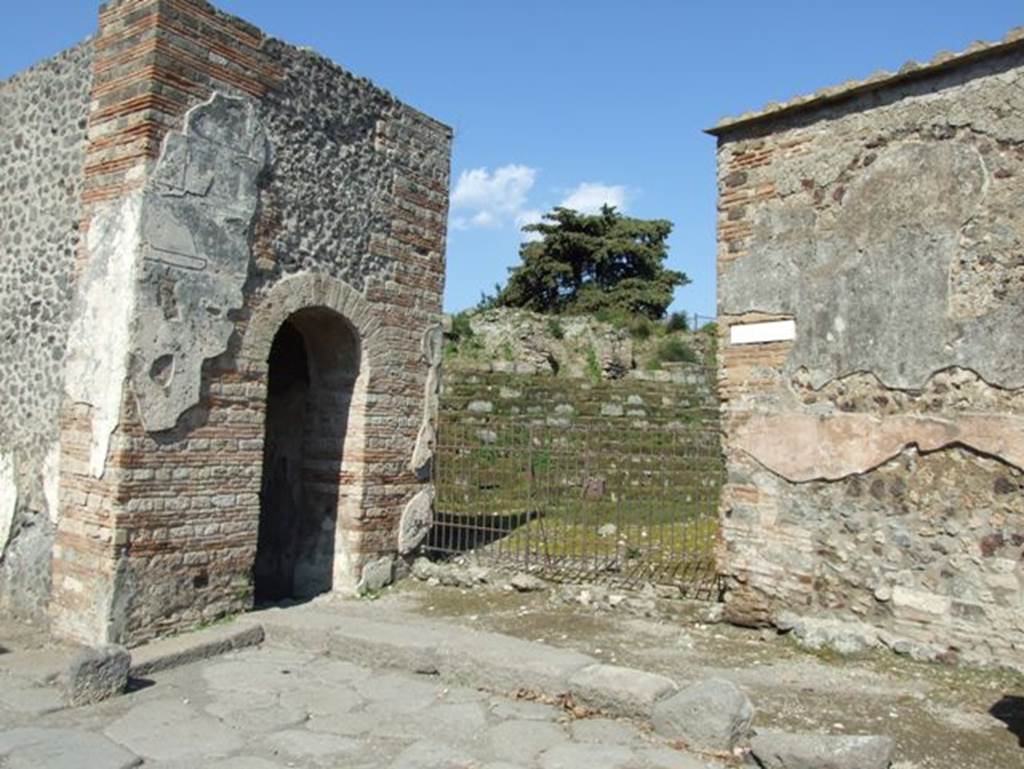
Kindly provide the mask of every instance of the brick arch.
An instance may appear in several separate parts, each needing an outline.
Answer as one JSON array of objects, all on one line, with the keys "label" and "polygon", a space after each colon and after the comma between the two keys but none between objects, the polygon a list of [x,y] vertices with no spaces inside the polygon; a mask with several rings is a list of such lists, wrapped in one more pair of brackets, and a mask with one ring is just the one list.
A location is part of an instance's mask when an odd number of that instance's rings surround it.
[{"label": "brick arch", "polygon": [[349,322],[359,335],[363,357],[362,364],[371,366],[381,357],[379,323],[370,304],[359,291],[344,281],[320,274],[305,273],[287,276],[278,281],[256,303],[252,311],[252,317],[242,341],[240,360],[246,367],[265,365],[275,335],[285,320],[299,310],[314,307],[324,307],[335,311]]},{"label": "brick arch", "polygon": [[254,303],[250,320],[242,341],[238,362],[248,381],[260,384],[258,392],[253,394],[253,399],[265,404],[269,354],[275,336],[286,320],[302,310],[325,307],[341,316],[355,332],[359,347],[359,367],[354,386],[343,459],[339,476],[339,485],[344,478],[345,492],[339,500],[334,557],[333,591],[350,592],[355,589],[361,564],[356,554],[361,548],[359,523],[365,502],[367,474],[365,422],[367,395],[375,370],[379,368],[385,353],[381,340],[380,323],[372,306],[357,289],[341,280],[324,275],[307,273],[283,277]]}]

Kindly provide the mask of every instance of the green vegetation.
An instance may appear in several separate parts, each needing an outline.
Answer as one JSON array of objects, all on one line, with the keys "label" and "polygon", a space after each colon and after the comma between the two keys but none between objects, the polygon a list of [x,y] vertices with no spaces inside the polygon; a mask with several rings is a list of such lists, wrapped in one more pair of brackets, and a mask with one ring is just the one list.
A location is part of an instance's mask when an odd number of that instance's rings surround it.
[{"label": "green vegetation", "polygon": [[588,345],[586,349],[586,372],[588,377],[595,383],[601,382],[601,368],[598,361],[596,351],[592,345]]},{"label": "green vegetation", "polygon": [[556,317],[548,319],[547,326],[548,333],[556,340],[563,340],[565,333],[560,320]]},{"label": "green vegetation", "polygon": [[675,332],[684,332],[689,331],[689,322],[685,313],[679,312],[674,312],[669,315],[665,324],[666,331],[670,333]]},{"label": "green vegetation", "polygon": [[657,360],[662,363],[669,362],[673,362],[694,363],[698,362],[698,356],[686,342],[676,337],[668,337],[659,344],[656,351]]},{"label": "green vegetation", "polygon": [[[723,475],[718,447],[701,427],[654,431],[627,423],[613,427],[535,428],[526,442],[521,427],[494,425],[489,445],[473,444],[474,426],[468,425],[455,446],[440,445],[437,511],[459,532],[469,527],[490,532],[508,530],[487,549],[561,560],[607,558],[611,569],[662,568],[682,561],[711,563],[717,531],[717,507]],[[596,487],[587,482],[600,479]]]},{"label": "green vegetation", "polygon": [[471,325],[472,311],[466,311],[453,315],[451,321],[451,331],[447,334],[444,349],[444,355],[447,360],[451,360],[460,357],[475,359],[479,358],[484,349],[482,344],[476,337]]},{"label": "green vegetation", "polygon": [[520,249],[521,265],[512,269],[508,283],[495,298],[498,305],[523,308],[546,314],[597,314],[607,311],[655,319],[663,317],[676,288],[691,282],[684,273],[667,269],[664,265],[667,255],[667,239],[673,224],[665,220],[645,220],[623,216],[612,207],[604,206],[600,213],[591,215],[560,207],[545,215],[542,222],[524,227],[524,231],[538,234],[541,238],[523,244]]},{"label": "green vegetation", "polygon": [[471,313],[465,311],[452,316],[452,327],[450,335],[455,341],[459,341],[472,338],[474,334],[471,324]]}]

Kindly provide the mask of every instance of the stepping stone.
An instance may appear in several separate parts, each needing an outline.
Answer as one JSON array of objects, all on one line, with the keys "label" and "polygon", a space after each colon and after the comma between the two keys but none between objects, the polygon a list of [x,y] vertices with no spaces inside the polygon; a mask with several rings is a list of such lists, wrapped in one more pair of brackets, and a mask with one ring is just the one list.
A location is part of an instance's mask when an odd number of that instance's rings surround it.
[{"label": "stepping stone", "polygon": [[131,656],[125,648],[114,644],[95,648],[91,647],[83,649],[73,660],[64,675],[65,692],[64,700],[67,705],[75,707],[93,704],[123,693],[128,683]]},{"label": "stepping stone", "polygon": [[752,753],[764,769],[889,769],[894,747],[894,741],[888,737],[876,736],[764,733],[754,737],[751,743]]},{"label": "stepping stone", "polygon": [[657,702],[677,692],[679,687],[667,677],[627,667],[603,664],[588,666],[577,672],[569,679],[569,691],[577,702],[611,713],[649,718]]},{"label": "stepping stone", "polygon": [[671,739],[682,739],[691,749],[710,752],[721,751],[730,751],[749,737],[754,711],[749,699],[732,681],[721,679],[708,679],[692,686],[667,699],[660,701],[654,708],[652,722],[657,733]]}]

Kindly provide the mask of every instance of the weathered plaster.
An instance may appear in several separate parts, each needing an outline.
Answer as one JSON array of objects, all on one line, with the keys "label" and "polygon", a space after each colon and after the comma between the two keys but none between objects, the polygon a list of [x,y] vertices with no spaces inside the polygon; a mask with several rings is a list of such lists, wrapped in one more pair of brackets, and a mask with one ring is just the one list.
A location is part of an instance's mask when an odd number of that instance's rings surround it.
[{"label": "weathered plaster", "polygon": [[443,332],[440,325],[427,328],[422,340],[423,358],[429,369],[424,387],[424,397],[422,423],[417,438],[410,465],[410,469],[423,479],[429,478],[430,468],[436,442],[436,427],[440,390],[440,369],[443,357]]},{"label": "weathered plaster", "polygon": [[866,472],[885,463],[909,447],[915,446],[924,453],[955,445],[967,446],[983,454],[1000,458],[1009,464],[1024,470],[1024,417],[996,415],[961,415],[954,419],[916,415],[878,417],[866,414],[841,414],[825,417],[802,414],[754,415],[735,424],[731,433],[733,446],[747,453],[763,465],[789,481],[834,480]]},{"label": "weathered plaster", "polygon": [[824,227],[825,214],[789,198],[763,205],[755,216],[754,233],[759,246],[749,255],[723,267],[720,290],[722,312],[735,315],[754,311],[795,314],[797,327],[796,342],[786,370],[807,369],[814,388],[852,372],[872,371],[889,387],[920,388],[937,369],[956,366],[974,369],[989,383],[1011,388],[1024,387],[1024,335],[1006,332],[1024,310],[1024,302],[1006,303],[986,316],[955,319],[950,311],[953,293],[950,274],[963,249],[963,231],[977,211],[987,189],[988,174],[982,157],[974,146],[949,141],[938,143],[909,142],[880,150],[876,159],[848,185],[831,227]]},{"label": "weathered plaster", "polygon": [[724,133],[719,140],[719,296],[722,325],[793,319],[794,340],[735,346],[724,333],[721,353],[728,480],[723,490],[720,564],[726,576],[728,615],[761,624],[784,610],[872,625],[886,644],[927,657],[967,657],[1021,666],[1020,586],[1024,583],[1024,334],[1024,218],[1019,205],[1024,166],[1019,106],[1024,98],[1024,48],[1018,46],[984,62],[964,62],[927,78]]},{"label": "weathered plaster", "polygon": [[47,513],[51,522],[55,524],[59,517],[60,454],[60,446],[59,441],[51,445],[44,458],[42,466],[42,491]]},{"label": "weathered plaster", "polygon": [[124,386],[127,378],[138,261],[137,257],[143,197],[134,193],[113,205],[94,213],[87,240],[90,259],[80,279],[75,311],[70,329],[65,384],[67,396],[72,402],[86,404],[92,408],[90,456],[90,473],[97,478],[103,477],[111,435],[118,426]]},{"label": "weathered plaster", "polygon": [[434,502],[434,488],[430,486],[417,493],[407,505],[403,512],[400,523],[398,543],[398,552],[404,555],[410,553],[418,547],[426,537],[433,522]]},{"label": "weathered plaster", "polygon": [[18,491],[16,483],[13,457],[10,453],[0,452],[0,556],[2,556],[10,538],[13,521],[18,499]]},{"label": "weathered plaster", "polygon": [[142,420],[149,431],[174,428],[181,414],[200,400],[202,362],[223,353],[235,328],[230,313],[243,307],[243,288],[250,269],[251,231],[259,200],[258,179],[268,164],[270,148],[251,101],[215,94],[210,100],[188,111],[183,132],[168,134],[160,159],[145,189],[142,211],[141,232],[142,264],[133,339],[131,377]]}]

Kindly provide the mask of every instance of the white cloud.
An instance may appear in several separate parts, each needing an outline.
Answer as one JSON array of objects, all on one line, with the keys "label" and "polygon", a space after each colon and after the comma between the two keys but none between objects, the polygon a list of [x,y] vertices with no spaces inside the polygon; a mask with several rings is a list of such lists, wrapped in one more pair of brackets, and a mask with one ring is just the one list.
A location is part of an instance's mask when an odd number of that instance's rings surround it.
[{"label": "white cloud", "polygon": [[[518,213],[515,221],[517,228],[521,229],[525,226],[543,221],[543,212],[538,209],[528,209]],[[539,240],[541,237],[537,232],[522,232],[521,237],[527,242]]]},{"label": "white cloud", "polygon": [[527,225],[539,223],[543,220],[543,212],[538,209],[529,209],[518,212],[515,221],[517,227],[522,227]]},{"label": "white cloud", "polygon": [[620,185],[607,185],[600,183],[584,182],[574,188],[560,204],[561,207],[573,209],[583,213],[598,213],[603,205],[609,205],[623,211],[627,201],[627,193],[625,187]]},{"label": "white cloud", "polygon": [[516,220],[524,206],[528,195],[534,184],[536,177],[536,169],[520,164],[509,164],[495,169],[492,174],[484,167],[461,172],[452,195],[452,208],[471,212],[468,219],[463,215],[452,220],[456,227],[495,227],[511,220]]}]

